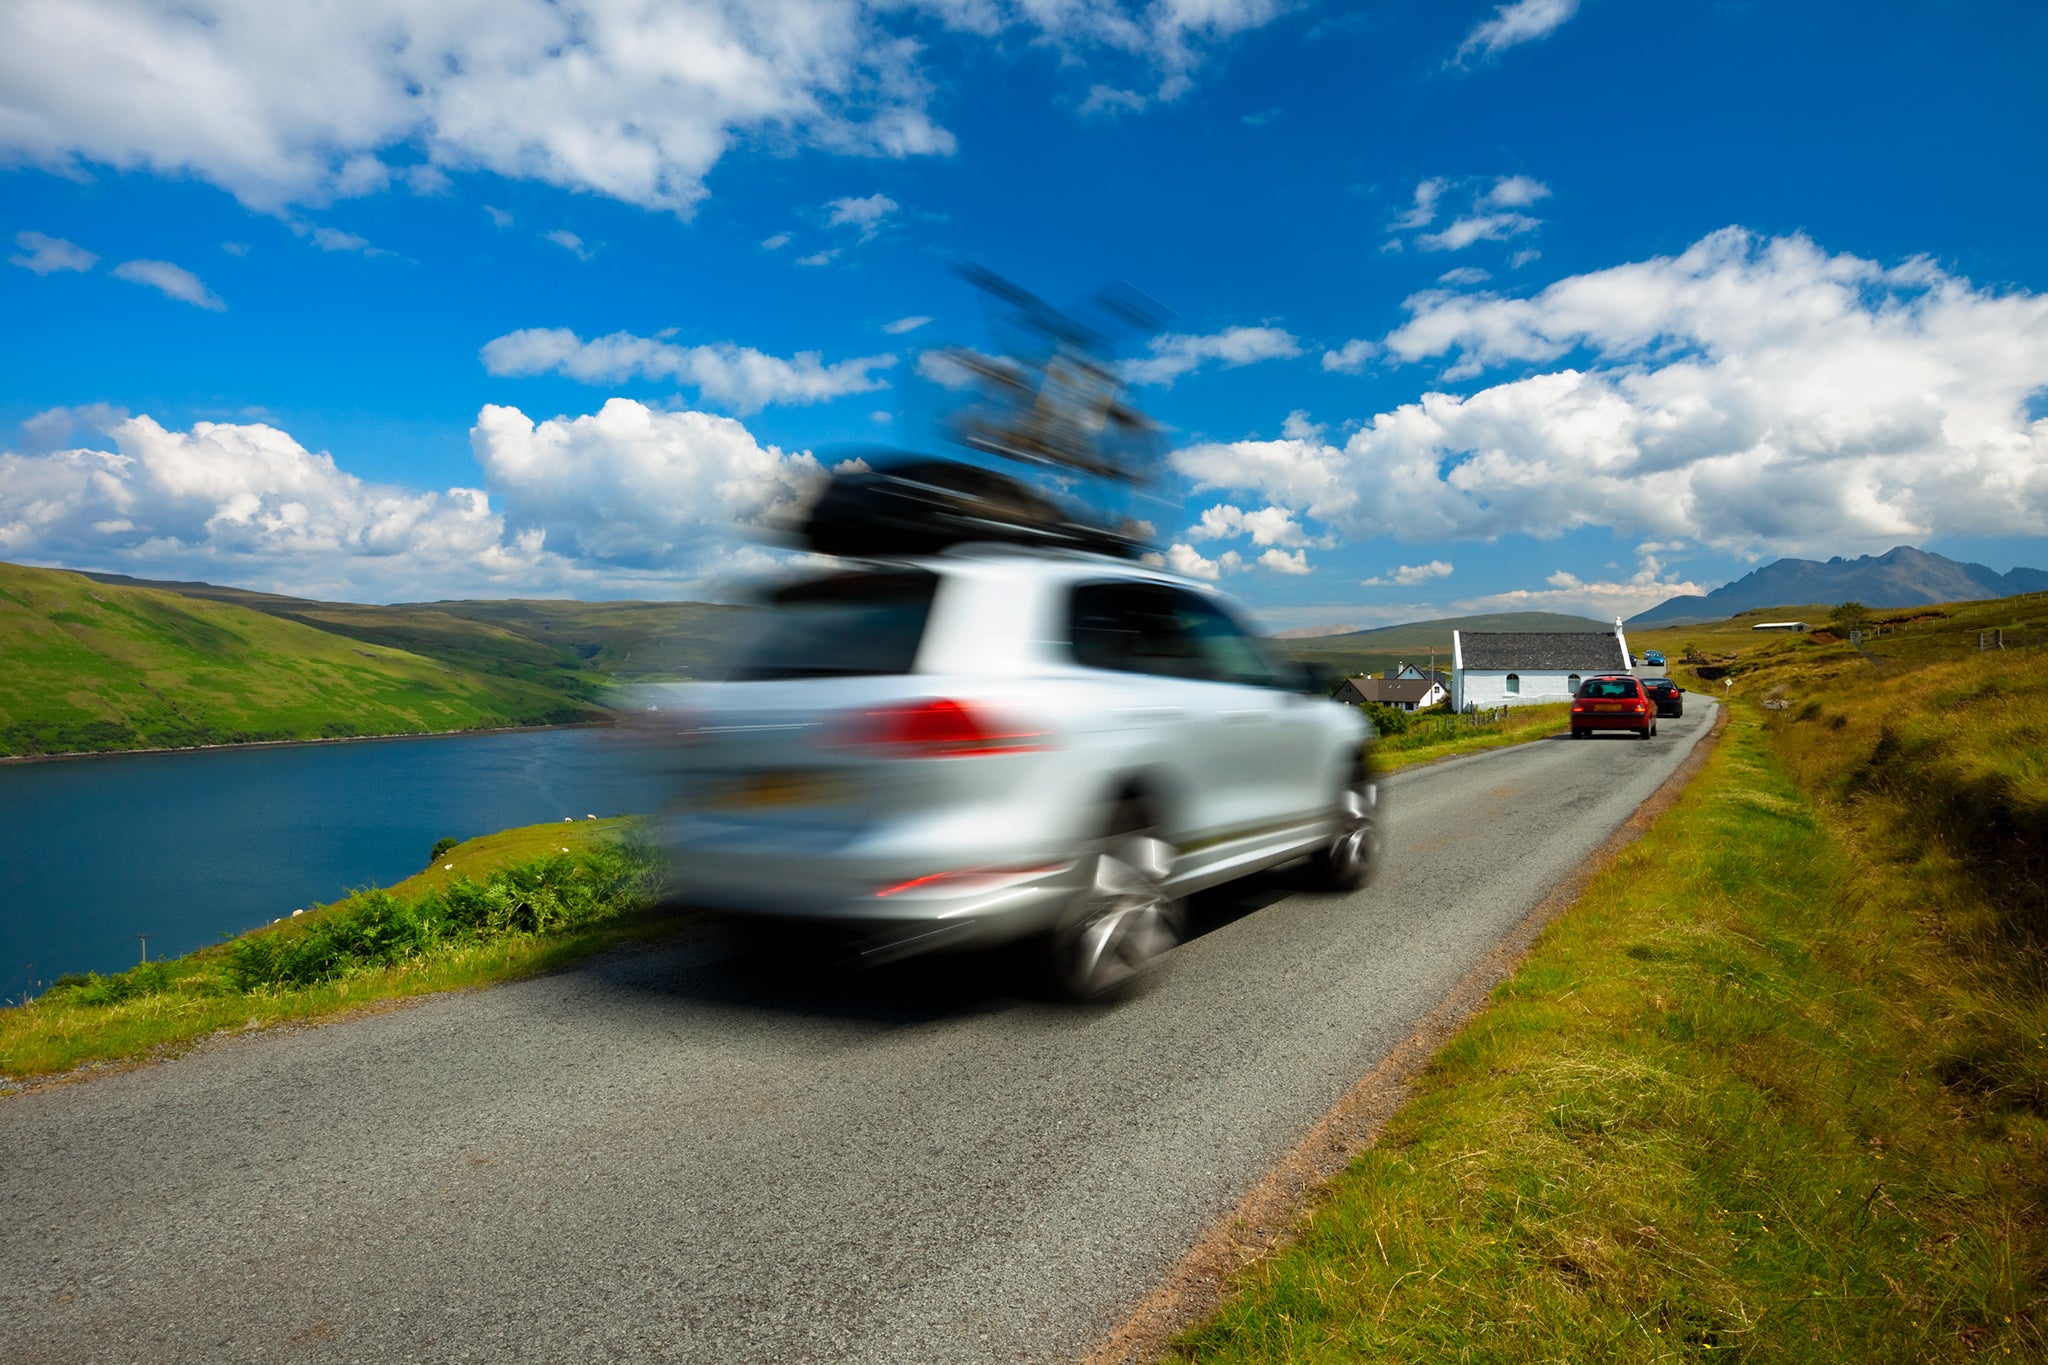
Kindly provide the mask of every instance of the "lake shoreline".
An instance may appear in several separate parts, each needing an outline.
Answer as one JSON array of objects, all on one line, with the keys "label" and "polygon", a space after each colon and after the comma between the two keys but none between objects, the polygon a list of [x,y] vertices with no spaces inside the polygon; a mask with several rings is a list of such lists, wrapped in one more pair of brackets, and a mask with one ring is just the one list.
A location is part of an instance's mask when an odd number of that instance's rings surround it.
[{"label": "lake shoreline", "polygon": [[464,728],[452,730],[321,737],[302,739],[253,741],[236,743],[65,752],[46,754],[0,756],[0,767],[41,763],[131,757],[299,748],[369,742],[412,740],[611,727],[619,723],[613,719],[533,725]]},{"label": "lake shoreline", "polygon": [[329,903],[357,886],[389,885],[418,871],[439,838],[463,840],[518,827],[658,808],[669,781],[619,726],[557,725],[390,737],[423,742],[286,743],[173,750],[184,762],[153,753],[123,764],[125,754],[89,755],[103,761],[0,765],[0,822],[15,838],[7,894],[0,896],[0,996],[15,996],[23,982],[78,972],[126,970],[138,957],[137,935],[149,934],[149,956],[179,955],[287,914],[290,908]]}]

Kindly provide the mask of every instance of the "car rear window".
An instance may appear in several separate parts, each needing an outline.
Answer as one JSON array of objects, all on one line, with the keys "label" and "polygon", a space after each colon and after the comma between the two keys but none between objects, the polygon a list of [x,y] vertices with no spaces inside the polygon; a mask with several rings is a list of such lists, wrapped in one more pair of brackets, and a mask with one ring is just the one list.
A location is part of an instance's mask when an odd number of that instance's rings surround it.
[{"label": "car rear window", "polygon": [[901,675],[912,670],[938,584],[937,575],[919,570],[834,575],[785,587],[772,595],[760,630],[742,650],[727,677],[735,681],[802,678]]},{"label": "car rear window", "polygon": [[1642,695],[1638,684],[1635,680],[1627,678],[1595,678],[1583,683],[1578,695],[1582,698],[1599,699],[1637,699]]}]

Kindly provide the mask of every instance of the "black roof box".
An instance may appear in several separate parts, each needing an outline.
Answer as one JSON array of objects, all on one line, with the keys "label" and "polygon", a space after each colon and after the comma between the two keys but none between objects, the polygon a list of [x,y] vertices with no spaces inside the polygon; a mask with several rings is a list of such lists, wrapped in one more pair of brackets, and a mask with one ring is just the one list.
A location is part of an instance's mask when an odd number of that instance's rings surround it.
[{"label": "black roof box", "polygon": [[1151,548],[1137,536],[1097,524],[1007,475],[957,461],[915,457],[883,467],[835,473],[800,524],[800,538],[815,552],[843,557],[876,558],[937,553],[966,543],[994,543],[1096,552],[1134,559]]}]

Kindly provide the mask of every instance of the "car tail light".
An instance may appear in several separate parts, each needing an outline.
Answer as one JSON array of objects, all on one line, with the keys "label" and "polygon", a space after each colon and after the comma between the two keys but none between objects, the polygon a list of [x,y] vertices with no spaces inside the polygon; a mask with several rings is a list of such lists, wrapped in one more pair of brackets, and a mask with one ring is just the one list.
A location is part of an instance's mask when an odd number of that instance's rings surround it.
[{"label": "car tail light", "polygon": [[878,899],[925,893],[957,894],[995,889],[1062,870],[1070,864],[1057,862],[1007,868],[975,868],[932,874],[911,879],[878,889],[873,895]]},{"label": "car tail light", "polygon": [[1022,728],[995,716],[986,708],[946,698],[868,709],[843,714],[825,731],[824,742],[833,747],[860,749],[883,757],[953,757],[1034,751],[1046,748],[1044,732]]}]

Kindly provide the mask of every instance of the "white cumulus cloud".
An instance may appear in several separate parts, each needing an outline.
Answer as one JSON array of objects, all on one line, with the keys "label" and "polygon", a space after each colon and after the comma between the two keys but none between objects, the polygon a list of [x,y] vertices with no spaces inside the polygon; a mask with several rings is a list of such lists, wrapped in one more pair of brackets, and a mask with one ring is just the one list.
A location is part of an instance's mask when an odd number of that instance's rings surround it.
[{"label": "white cumulus cloud", "polygon": [[1257,546],[1302,546],[1308,541],[1294,514],[1281,507],[1269,507],[1249,512],[1230,504],[1218,504],[1205,510],[1196,524],[1187,533],[1189,541],[1249,536]]},{"label": "white cumulus cloud", "polygon": [[15,235],[15,244],[23,250],[9,258],[10,263],[27,269],[39,275],[47,275],[56,272],[89,271],[99,259],[97,255],[66,240],[33,231],[21,231]]},{"label": "white cumulus cloud", "polygon": [[1363,586],[1396,586],[1411,587],[1440,578],[1449,576],[1454,570],[1451,562],[1440,560],[1432,560],[1420,565],[1402,565],[1389,570],[1384,574],[1361,580]]},{"label": "white cumulus cloud", "polygon": [[1412,230],[1426,226],[1434,220],[1437,202],[1452,182],[1443,177],[1431,177],[1419,182],[1414,192],[1411,207],[1394,221],[1393,227],[1397,230]]},{"label": "white cumulus cloud", "polygon": [[915,363],[915,370],[919,377],[953,392],[962,392],[973,388],[978,381],[974,373],[964,365],[949,351],[935,348],[920,352]]},{"label": "white cumulus cloud", "polygon": [[585,383],[613,384],[636,378],[693,386],[703,398],[745,413],[773,404],[809,404],[888,387],[876,372],[895,366],[898,357],[887,354],[824,363],[819,352],[799,352],[788,360],[729,343],[691,346],[620,332],[585,341],[567,328],[520,329],[496,338],[482,347],[481,358],[489,374],[504,376],[525,376],[553,372]]},{"label": "white cumulus cloud", "polygon": [[120,279],[154,288],[171,298],[213,311],[224,311],[228,305],[209,290],[195,274],[173,263],[155,260],[139,259],[124,262],[114,268],[112,273]]},{"label": "white cumulus cloud", "polygon": [[[1547,185],[1528,176],[1520,174],[1487,178],[1434,176],[1417,184],[1412,206],[1392,220],[1392,235],[1383,249],[1400,250],[1408,239],[1400,234],[1413,232],[1412,244],[1425,251],[1459,251],[1482,241],[1504,241],[1539,229],[1542,220],[1522,211],[1552,193]],[[1447,202],[1462,206],[1450,210],[1451,221],[1436,232],[1420,233],[1447,209]]]},{"label": "white cumulus cloud", "polygon": [[1524,174],[1497,178],[1478,198],[1482,206],[1514,209],[1526,207],[1551,194],[1549,186]]},{"label": "white cumulus cloud", "polygon": [[827,205],[829,226],[852,226],[859,229],[864,240],[873,236],[881,222],[900,208],[898,202],[883,194],[877,193],[860,198],[846,197],[830,201]]},{"label": "white cumulus cloud", "polygon": [[592,253],[583,240],[575,233],[562,228],[542,234],[545,239],[569,252],[580,260],[589,261],[592,257]]},{"label": "white cumulus cloud", "polygon": [[758,552],[729,540],[730,529],[785,514],[824,476],[813,456],[761,444],[737,420],[698,412],[664,412],[616,397],[595,414],[533,421],[513,407],[486,406],[470,432],[479,486],[426,490],[365,480],[271,424],[197,422],[186,432],[107,409],[51,410],[24,426],[59,437],[93,425],[107,440],[38,453],[0,451],[0,555],[13,559],[186,579],[202,578],[303,594],[386,601],[514,592],[701,592]]},{"label": "white cumulus cloud", "polygon": [[1481,241],[1499,241],[1535,230],[1540,224],[1539,220],[1524,214],[1504,212],[1478,215],[1457,219],[1438,232],[1418,235],[1415,241],[1424,250],[1459,250]]},{"label": "white cumulus cloud", "polygon": [[1320,360],[1323,371],[1353,374],[1360,373],[1371,358],[1378,353],[1377,344],[1365,339],[1351,339],[1339,348],[1325,352]]},{"label": "white cumulus cloud", "polygon": [[66,0],[0,6],[0,154],[75,176],[94,166],[205,180],[264,212],[379,191],[396,182],[434,193],[452,172],[483,171],[686,215],[704,198],[706,175],[737,142],[815,148],[836,154],[898,158],[952,153],[956,139],[929,114],[934,83],[920,63],[932,28],[977,36],[1002,49],[1009,31],[1055,46],[1077,68],[1111,60],[1170,99],[1185,90],[1209,50],[1282,12],[1281,0],[1161,0],[1136,11],[1100,0],[942,0],[904,5],[856,0],[644,0],[360,0],[314,6],[263,0]]},{"label": "white cumulus cloud", "polygon": [[653,568],[674,561],[706,527],[757,522],[792,510],[824,475],[809,452],[790,454],[762,444],[737,420],[693,411],[664,412],[625,398],[612,398],[595,414],[534,422],[516,408],[486,405],[471,432],[472,450],[490,488],[502,497],[508,527],[514,532],[540,532],[551,549],[575,559]]},{"label": "white cumulus cloud", "polygon": [[1644,556],[1636,572],[1623,579],[1585,580],[1562,568],[1549,575],[1544,589],[1521,589],[1466,599],[1455,604],[1460,611],[1479,613],[1510,611],[1558,611],[1602,618],[1628,617],[1657,605],[1673,596],[1706,594],[1714,586],[1666,576],[1663,566],[1655,557]]},{"label": "white cumulus cloud", "polygon": [[1279,440],[1192,445],[1170,457],[1200,488],[1248,492],[1357,536],[1384,534],[1411,541],[1527,534],[1546,537],[1597,525],[1637,539],[1705,544],[1734,553],[1833,553],[1947,536],[2048,535],[2048,423],[2029,408],[2048,376],[2048,295],[1982,289],[1922,258],[1891,265],[1821,250],[1805,237],[1765,239],[1727,228],[1685,252],[1562,279],[1529,299],[1431,291],[1409,300],[1410,319],[1382,342],[1400,360],[1452,359],[1447,378],[1536,367],[1466,395],[1435,391],[1369,418],[1339,446],[1301,423]]},{"label": "white cumulus cloud", "polygon": [[1259,555],[1256,562],[1260,567],[1287,575],[1305,575],[1312,572],[1312,568],[1305,559],[1305,551],[1298,549],[1287,552],[1274,547]]},{"label": "white cumulus cloud", "polygon": [[358,235],[330,227],[323,226],[306,228],[305,233],[321,250],[333,252],[348,252],[375,255],[384,255],[366,239]]},{"label": "white cumulus cloud", "polygon": [[1578,9],[1579,0],[1515,0],[1511,3],[1498,6],[1493,17],[1475,26],[1462,42],[1454,61],[1460,64],[1494,56],[1512,47],[1545,38],[1572,18]]},{"label": "white cumulus cloud", "polygon": [[1265,360],[1291,358],[1302,354],[1296,337],[1280,328],[1241,326],[1206,335],[1163,334],[1150,342],[1151,356],[1125,361],[1123,368],[1126,379],[1133,383],[1170,385],[1178,378],[1212,361],[1233,368]]},{"label": "white cumulus cloud", "polygon": [[177,577],[293,584],[305,590],[324,584],[368,585],[384,581],[390,561],[429,581],[452,568],[461,582],[476,582],[530,554],[502,540],[503,526],[480,489],[415,490],[368,482],[340,469],[329,454],[308,452],[285,432],[264,424],[195,423],[189,432],[169,430],[146,415],[111,422],[112,449],[73,448],[41,454],[0,453],[0,547],[11,557],[172,574]]}]

